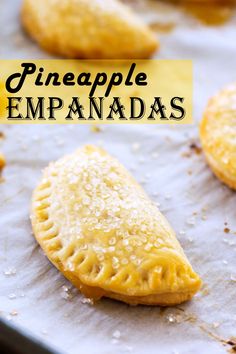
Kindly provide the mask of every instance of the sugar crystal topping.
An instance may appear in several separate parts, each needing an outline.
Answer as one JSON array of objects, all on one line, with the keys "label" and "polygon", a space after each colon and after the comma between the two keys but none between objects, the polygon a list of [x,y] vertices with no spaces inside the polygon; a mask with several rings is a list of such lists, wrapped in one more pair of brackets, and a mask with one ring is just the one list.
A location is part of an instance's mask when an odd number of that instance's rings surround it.
[{"label": "sugar crystal topping", "polygon": [[[108,253],[113,255],[113,263],[116,267],[118,263],[138,262],[139,256],[141,261],[145,251],[154,252],[164,246],[172,248],[173,242],[168,225],[160,217],[160,213],[147,197],[141,187],[130,182],[130,176],[117,160],[110,158],[96,150],[88,154],[72,155],[53,164],[49,168],[50,175],[57,174],[51,181],[55,181],[55,191],[51,197],[52,205],[61,220],[66,213],[67,217],[66,224],[61,226],[66,228],[67,241],[76,239],[76,247],[81,250],[92,249],[100,260],[104,259]],[[140,246],[140,252],[133,257],[126,259],[124,250],[130,252],[132,257],[132,249]],[[69,203],[62,202],[69,197]],[[99,239],[100,234],[106,237]],[[158,228],[159,234],[155,234]],[[162,242],[165,235],[165,243]],[[168,234],[170,239],[166,238]]]}]

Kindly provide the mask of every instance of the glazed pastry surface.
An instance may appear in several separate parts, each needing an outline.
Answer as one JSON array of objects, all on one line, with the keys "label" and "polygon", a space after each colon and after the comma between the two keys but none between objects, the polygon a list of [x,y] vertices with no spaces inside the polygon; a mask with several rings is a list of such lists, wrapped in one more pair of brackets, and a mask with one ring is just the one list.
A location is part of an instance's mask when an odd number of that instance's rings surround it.
[{"label": "glazed pastry surface", "polygon": [[27,32],[45,49],[50,52],[69,58],[102,59],[144,59],[150,57],[157,48],[158,44],[157,40],[151,31],[128,7],[117,0],[42,0],[38,1],[32,0],[24,0],[22,12],[22,22]]},{"label": "glazed pastry surface", "polygon": [[203,147],[208,163],[218,178],[230,187],[236,190],[236,84],[234,84],[223,90],[210,100],[203,117],[200,128],[200,135]]},{"label": "glazed pastry surface", "polygon": [[64,157],[49,165],[45,170],[41,181],[33,194],[32,213],[31,217],[34,235],[50,260],[85,296],[95,299],[99,299],[104,296],[123,301],[130,304],[173,305],[190,299],[199,289],[201,282],[199,276],[194,272],[172,230],[165,218],[147,196],[141,187],[121,164],[102,149],[94,146],[85,146],[74,153]]}]

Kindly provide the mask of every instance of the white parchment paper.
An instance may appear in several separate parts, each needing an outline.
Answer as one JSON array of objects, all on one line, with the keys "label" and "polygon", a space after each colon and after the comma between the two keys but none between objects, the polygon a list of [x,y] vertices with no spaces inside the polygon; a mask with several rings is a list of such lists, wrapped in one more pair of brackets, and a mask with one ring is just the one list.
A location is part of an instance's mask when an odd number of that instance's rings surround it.
[{"label": "white parchment paper", "polygon": [[[141,11],[148,22],[157,19],[166,20],[168,16],[178,16],[178,25],[173,32],[161,35],[161,49],[156,58],[193,59],[195,74],[194,92],[195,106],[195,124],[181,127],[157,126],[105,126],[101,132],[93,133],[88,126],[0,126],[0,131],[5,133],[5,139],[0,141],[0,151],[6,155],[7,163],[4,173],[5,182],[0,184],[0,315],[8,319],[64,353],[147,353],[225,353],[230,347],[222,344],[236,334],[236,281],[236,217],[236,194],[220,183],[212,174],[205,162],[203,154],[197,154],[189,145],[198,144],[198,121],[209,97],[224,85],[236,80],[236,23],[235,18],[222,27],[203,27],[194,20],[178,13],[174,14],[166,8],[158,7],[152,2],[148,2]],[[160,204],[160,208],[172,224],[182,245],[194,268],[202,276],[204,287],[192,302],[173,308],[161,310],[157,307],[132,307],[110,300],[103,300],[94,306],[84,303],[83,298],[47,260],[33,238],[29,220],[29,211],[31,195],[43,168],[50,162],[86,143],[101,144],[124,164],[144,186],[150,197]],[[50,57],[29,40],[22,31],[19,21],[20,2],[16,0],[0,0],[0,58],[45,58]],[[69,292],[64,291],[63,286],[69,287]],[[140,148],[132,149],[138,143]],[[223,232],[227,226],[229,233]]]}]

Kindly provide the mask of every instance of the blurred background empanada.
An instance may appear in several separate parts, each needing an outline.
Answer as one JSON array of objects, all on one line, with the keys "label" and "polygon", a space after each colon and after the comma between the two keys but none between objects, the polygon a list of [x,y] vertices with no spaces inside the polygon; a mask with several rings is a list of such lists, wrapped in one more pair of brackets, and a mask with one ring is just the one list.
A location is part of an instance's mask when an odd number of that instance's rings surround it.
[{"label": "blurred background empanada", "polygon": [[227,87],[210,100],[201,123],[200,132],[203,147],[208,163],[216,175],[225,183],[232,188],[236,190],[236,84]]},{"label": "blurred background empanada", "polygon": [[157,48],[157,40],[155,36],[149,28],[125,5],[116,0],[106,0],[102,1],[96,0],[43,0],[39,1],[31,0],[25,0],[23,4],[22,15],[23,24],[28,33],[44,48],[48,51],[69,58],[104,59],[144,59],[150,57]]}]

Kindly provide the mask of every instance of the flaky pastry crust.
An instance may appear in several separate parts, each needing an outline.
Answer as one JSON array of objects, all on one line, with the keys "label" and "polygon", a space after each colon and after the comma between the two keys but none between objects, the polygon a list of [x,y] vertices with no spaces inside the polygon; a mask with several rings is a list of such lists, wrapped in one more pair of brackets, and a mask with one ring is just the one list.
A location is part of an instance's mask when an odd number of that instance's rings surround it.
[{"label": "flaky pastry crust", "polygon": [[194,272],[172,230],[165,218],[147,196],[141,187],[118,161],[106,153],[103,149],[92,146],[85,146],[74,153],[64,157],[49,166],[44,172],[42,180],[34,192],[33,197],[31,217],[34,235],[51,262],[87,297],[97,299],[108,297],[123,301],[129,304],[168,305],[174,305],[190,299],[199,289],[201,282],[199,276]]}]

